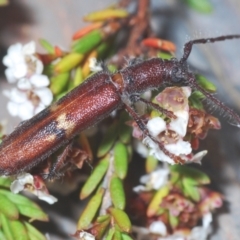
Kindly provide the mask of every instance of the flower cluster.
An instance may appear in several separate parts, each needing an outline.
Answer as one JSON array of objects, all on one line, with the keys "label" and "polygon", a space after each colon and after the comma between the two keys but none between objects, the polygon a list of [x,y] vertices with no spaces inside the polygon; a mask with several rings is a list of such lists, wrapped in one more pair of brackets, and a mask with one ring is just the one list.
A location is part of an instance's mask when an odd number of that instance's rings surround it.
[{"label": "flower cluster", "polygon": [[41,200],[48,202],[50,204],[52,204],[56,202],[57,200],[54,196],[50,195],[46,186],[44,182],[41,177],[34,175],[36,176],[32,176],[32,175],[28,173],[24,173],[19,175],[18,175],[16,180],[13,181],[10,187],[11,191],[16,194],[17,193],[24,191],[29,192],[35,195]]},{"label": "flower cluster", "polygon": [[[211,231],[212,211],[217,208],[221,207],[222,203],[222,196],[218,193],[201,186],[202,184],[206,184],[210,182],[207,176],[199,171],[188,167],[179,166],[175,166],[170,168],[159,169],[141,178],[142,185],[135,187],[134,191],[138,193],[137,202],[142,204],[135,204],[134,207],[136,212],[145,210],[147,215],[145,221],[146,228],[134,226],[133,230],[136,234],[138,240],[147,239],[146,237],[153,234],[157,240],[179,239],[180,240],[205,240]],[[200,220],[202,221],[202,225],[197,226]]]},{"label": "flower cluster", "polygon": [[[162,116],[160,117],[158,113],[154,112],[149,117],[146,125],[150,135],[163,145],[166,150],[171,154],[181,159],[181,163],[201,163],[202,158],[207,154],[206,150],[200,152],[194,155],[192,152],[193,147],[189,139],[191,138],[196,140],[205,136],[208,129],[211,128],[219,129],[220,125],[217,119],[207,114],[200,110],[194,109],[194,110],[189,107],[188,98],[191,93],[191,89],[188,87],[170,87],[165,89],[155,97],[156,102],[162,107],[169,110],[175,115],[175,119],[171,119],[170,121]],[[148,154],[153,156],[160,161],[166,162],[173,165],[176,161],[165,153],[162,150],[157,143],[148,137],[143,137],[142,133],[136,124],[134,123],[131,125],[134,127],[133,134],[134,137],[141,140],[146,145],[150,148],[149,154],[145,149],[144,146],[138,143],[137,146],[137,151],[142,154]],[[192,114],[199,115],[198,119]]]},{"label": "flower cluster", "polygon": [[5,71],[6,76],[9,83],[16,83],[18,86],[10,90],[6,90],[2,93],[10,99],[8,103],[7,108],[9,112],[12,116],[19,116],[23,121],[30,118],[42,110],[51,103],[53,99],[53,95],[51,91],[48,87],[50,82],[47,76],[42,74],[43,70],[43,64],[38,58],[36,54],[36,47],[34,42],[30,42],[29,44],[23,45],[19,43],[9,47],[7,54],[3,59],[3,63],[7,68]]}]

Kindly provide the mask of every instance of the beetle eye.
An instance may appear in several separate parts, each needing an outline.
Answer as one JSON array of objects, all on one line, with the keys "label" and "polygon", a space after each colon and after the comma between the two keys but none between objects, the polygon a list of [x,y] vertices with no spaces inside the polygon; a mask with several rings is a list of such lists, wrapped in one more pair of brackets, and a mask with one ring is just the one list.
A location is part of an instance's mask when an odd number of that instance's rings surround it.
[{"label": "beetle eye", "polygon": [[183,72],[181,68],[176,66],[172,69],[171,78],[172,76],[172,81],[177,83],[178,82],[182,81],[183,79]]}]

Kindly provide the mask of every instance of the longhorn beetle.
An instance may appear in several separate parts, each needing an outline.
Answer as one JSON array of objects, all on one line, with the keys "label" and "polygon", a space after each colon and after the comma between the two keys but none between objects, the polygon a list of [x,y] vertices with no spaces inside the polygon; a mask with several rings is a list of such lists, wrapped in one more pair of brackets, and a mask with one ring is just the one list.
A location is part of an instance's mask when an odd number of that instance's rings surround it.
[{"label": "longhorn beetle", "polygon": [[144,121],[135,111],[132,104],[138,101],[143,102],[149,106],[162,112],[171,118],[175,117],[173,113],[141,98],[141,94],[147,90],[159,88],[165,84],[180,84],[189,86],[194,89],[200,91],[208,99],[229,115],[240,127],[240,117],[232,110],[226,106],[203,88],[197,84],[194,74],[189,70],[186,62],[190,54],[194,44],[202,44],[230,39],[240,38],[240,35],[227,35],[214,38],[198,39],[187,42],[184,46],[184,54],[180,60],[173,58],[170,60],[165,60],[158,58],[153,58],[145,61],[134,63],[127,67],[111,75],[106,69],[97,73],[89,78],[82,84],[74,89],[61,99],[32,118],[22,123],[8,136],[3,141],[0,146],[0,175],[12,175],[30,169],[41,161],[45,159],[62,146],[70,142],[72,138],[80,132],[97,123],[108,116],[113,111],[121,107],[125,109],[136,122],[143,133],[157,143],[162,151],[176,162],[182,162],[179,157],[167,151],[162,144],[149,134]]}]

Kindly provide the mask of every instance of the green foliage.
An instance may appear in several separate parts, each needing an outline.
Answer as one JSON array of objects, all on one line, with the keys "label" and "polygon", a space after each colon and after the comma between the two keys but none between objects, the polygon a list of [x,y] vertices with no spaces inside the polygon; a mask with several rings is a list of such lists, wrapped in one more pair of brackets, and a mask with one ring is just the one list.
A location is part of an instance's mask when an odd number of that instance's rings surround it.
[{"label": "green foliage", "polygon": [[208,13],[212,12],[213,8],[212,10],[212,5],[209,0],[184,0],[185,3],[190,7],[199,12],[204,13]]},{"label": "green foliage", "polygon": [[5,188],[9,188],[11,182],[11,178],[0,178],[0,239],[13,240],[19,239],[20,240],[43,240],[47,238],[43,235],[34,227],[27,221],[37,220],[42,221],[48,221],[47,215],[42,211],[38,205],[34,203],[26,197],[18,194],[15,194],[5,189]]}]

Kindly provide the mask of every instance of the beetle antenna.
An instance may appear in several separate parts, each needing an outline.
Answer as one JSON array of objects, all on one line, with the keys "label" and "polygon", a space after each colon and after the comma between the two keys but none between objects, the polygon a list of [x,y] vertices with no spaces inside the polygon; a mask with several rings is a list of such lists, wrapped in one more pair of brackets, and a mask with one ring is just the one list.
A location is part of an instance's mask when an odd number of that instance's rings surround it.
[{"label": "beetle antenna", "polygon": [[222,110],[223,110],[224,113],[228,113],[230,117],[236,121],[236,123],[232,123],[232,125],[239,127],[240,127],[240,116],[237,114],[231,109],[225,105],[219,100],[212,95],[212,94],[208,92],[200,86],[197,83],[195,78],[193,74],[192,73],[188,75],[188,79],[189,83],[191,86],[193,88],[200,91],[206,98],[208,100],[209,100]]},{"label": "beetle antenna", "polygon": [[240,38],[240,35],[224,35],[226,36],[222,36],[214,38],[206,38],[198,39],[187,42],[184,46],[184,51],[183,56],[180,61],[180,63],[182,63],[186,62],[191,52],[193,44],[200,44],[213,43],[219,41],[223,41],[227,40]]}]

